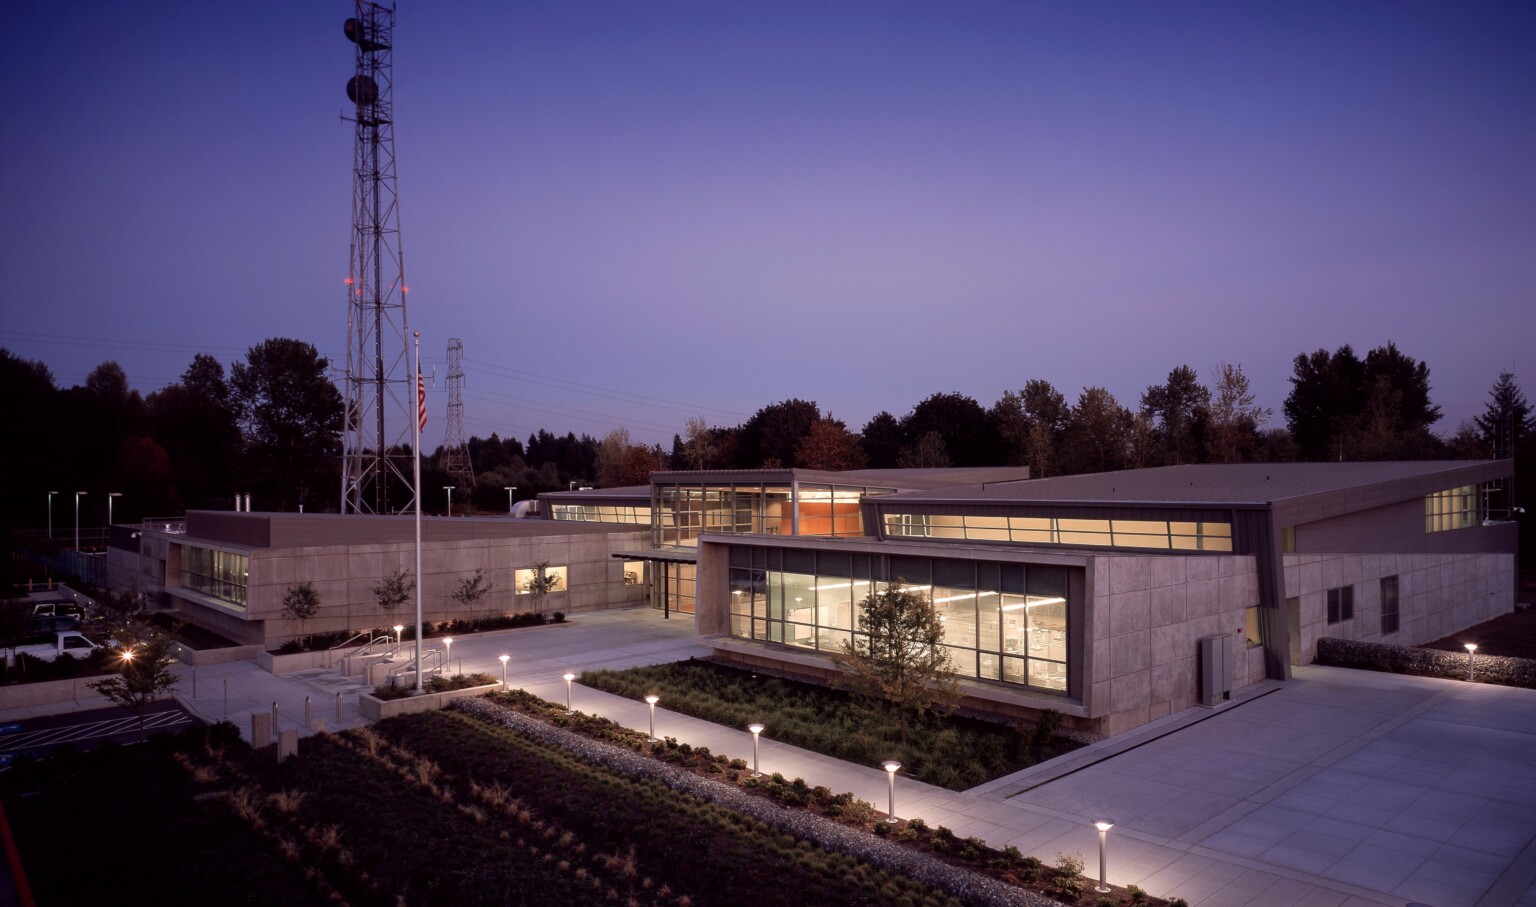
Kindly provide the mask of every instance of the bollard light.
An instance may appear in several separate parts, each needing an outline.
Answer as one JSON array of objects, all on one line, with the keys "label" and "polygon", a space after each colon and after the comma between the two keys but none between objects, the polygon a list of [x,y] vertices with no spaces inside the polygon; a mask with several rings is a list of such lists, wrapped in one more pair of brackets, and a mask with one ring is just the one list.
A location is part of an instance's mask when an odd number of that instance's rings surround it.
[{"label": "bollard light", "polygon": [[391,652],[397,650],[402,640],[404,625],[394,625],[392,628],[395,636],[394,645]]},{"label": "bollard light", "polygon": [[893,760],[889,760],[882,763],[883,767],[887,773],[888,777],[889,798],[888,807],[888,819],[895,822],[896,818],[894,805],[895,777],[902,765],[898,762]]},{"label": "bollard light", "polygon": [[655,732],[655,713],[656,705],[660,698],[655,695],[647,695],[644,700],[649,705],[650,719],[650,728],[649,739],[654,742],[657,738]]},{"label": "bollard light", "polygon": [[1107,833],[1113,827],[1113,823],[1101,820],[1094,823],[1099,835],[1099,883],[1095,890],[1100,893],[1106,893],[1111,890],[1107,883]]},{"label": "bollard light", "polygon": [[759,767],[759,741],[760,735],[766,727],[760,723],[755,723],[748,726],[748,730],[753,736],[753,776],[762,776]]},{"label": "bollard light", "polygon": [[1475,675],[1474,659],[1478,645],[1474,643],[1466,643],[1465,647],[1468,653],[1468,681],[1473,683]]},{"label": "bollard light", "polygon": [[451,671],[451,647],[454,641],[452,637],[445,637],[444,640],[446,648],[445,665],[446,670]]},{"label": "bollard light", "polygon": [[503,654],[498,657],[502,665],[503,677],[502,685],[504,693],[507,690],[507,667],[510,657],[508,654]]},{"label": "bollard light", "polygon": [[562,675],[566,685],[567,699],[567,709],[568,713],[572,712],[572,684],[576,675],[568,672]]}]

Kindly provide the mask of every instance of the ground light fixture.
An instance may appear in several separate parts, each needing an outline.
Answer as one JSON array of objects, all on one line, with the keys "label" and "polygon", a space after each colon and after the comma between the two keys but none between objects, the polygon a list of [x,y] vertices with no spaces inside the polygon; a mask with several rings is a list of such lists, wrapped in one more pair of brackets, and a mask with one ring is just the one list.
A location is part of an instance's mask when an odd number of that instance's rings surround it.
[{"label": "ground light fixture", "polygon": [[1099,881],[1095,891],[1105,894],[1111,890],[1107,883],[1107,834],[1114,824],[1110,822],[1101,820],[1093,823],[1098,831],[1099,843]]},{"label": "ground light fixture", "polygon": [[561,676],[565,682],[567,695],[567,713],[573,712],[572,703],[572,684],[577,675],[567,672]]},{"label": "ground light fixture", "polygon": [[655,717],[656,705],[659,700],[658,696],[653,694],[645,697],[645,702],[649,705],[650,719],[650,727],[649,740],[653,742],[657,739],[655,732]]},{"label": "ground light fixture", "polygon": [[759,768],[759,744],[760,734],[764,731],[765,727],[762,723],[753,723],[747,728],[753,736],[753,775],[760,778],[761,774]]},{"label": "ground light fixture", "polygon": [[1474,659],[1478,645],[1474,643],[1466,643],[1465,647],[1468,653],[1468,681],[1473,682],[1475,674]]},{"label": "ground light fixture", "polygon": [[451,647],[454,641],[453,637],[445,637],[444,642],[446,647],[445,668],[451,671]]},{"label": "ground light fixture", "polygon": [[394,650],[397,650],[399,645],[403,639],[403,625],[394,625],[392,628],[394,632],[395,636]]},{"label": "ground light fixture", "polygon": [[887,773],[888,779],[888,818],[891,822],[896,820],[895,807],[895,778],[902,765],[896,760],[889,760],[882,763],[882,766]]},{"label": "ground light fixture", "polygon": [[501,661],[503,677],[502,684],[503,692],[505,692],[507,688],[507,668],[510,656],[506,654],[503,654],[498,656],[500,663]]}]

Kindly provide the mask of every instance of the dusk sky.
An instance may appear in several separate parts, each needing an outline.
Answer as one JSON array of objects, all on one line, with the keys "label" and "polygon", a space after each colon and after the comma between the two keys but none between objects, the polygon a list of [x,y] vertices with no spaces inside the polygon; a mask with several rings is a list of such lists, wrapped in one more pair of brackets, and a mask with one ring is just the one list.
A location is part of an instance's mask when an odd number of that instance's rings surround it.
[{"label": "dusk sky", "polygon": [[[595,435],[626,426],[636,440],[667,444],[691,414],[732,426],[773,400],[809,398],[856,430],[880,409],[901,416],[931,392],[963,392],[987,406],[1033,377],[1048,379],[1072,401],[1085,385],[1104,385],[1127,407],[1181,363],[1209,378],[1218,362],[1240,362],[1277,425],[1295,355],[1349,343],[1360,353],[1391,340],[1429,366],[1444,435],[1481,409],[1500,370],[1513,370],[1536,397],[1536,3],[743,3],[485,3],[400,0],[395,55],[398,171],[411,324],[437,373],[428,442],[441,438],[447,338],[465,340],[467,432],[524,436],[541,427]],[[114,358],[145,394],[176,380],[197,351],[231,362],[265,337],[300,337],[343,364],[353,136],[344,87],[354,68],[344,0],[257,3],[5,3],[0,18],[0,347],[48,363],[61,387]]]}]

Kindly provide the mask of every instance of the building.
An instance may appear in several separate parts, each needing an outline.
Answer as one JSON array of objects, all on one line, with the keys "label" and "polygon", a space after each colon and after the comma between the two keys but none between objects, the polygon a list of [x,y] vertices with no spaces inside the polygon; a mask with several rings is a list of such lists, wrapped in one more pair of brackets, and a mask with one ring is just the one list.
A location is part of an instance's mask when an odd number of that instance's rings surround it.
[{"label": "building", "polygon": [[[306,634],[414,623],[413,603],[391,613],[379,609],[372,587],[399,569],[415,574],[414,522],[407,516],[192,511],[183,522],[114,528],[107,564],[112,586],[174,608],[186,619],[238,642],[273,645]],[[421,582],[424,621],[534,610],[573,612],[640,604],[646,599],[640,565],[617,562],[611,554],[644,545],[649,535],[643,527],[519,519],[504,517],[426,517],[422,519]],[[282,614],[284,594],[294,583],[312,582],[322,599],[319,613],[302,628]],[[479,607],[470,612],[450,597],[459,584],[479,570],[484,570],[494,589]],[[529,582],[542,573],[552,587],[540,602]]]},{"label": "building", "polygon": [[[876,470],[853,473],[765,470],[656,473],[649,490],[650,548],[621,555],[648,564],[652,602],[667,613],[695,613],[697,639],[726,659],[827,680],[837,671],[831,659],[856,630],[857,603],[874,588],[896,583],[926,592],[940,609],[968,707],[1023,718],[1049,707],[1087,731],[1113,735],[1195,704],[1213,698],[1265,678],[1288,679],[1291,665],[1310,662],[1322,635],[1411,645],[1435,639],[1514,608],[1517,526],[1486,506],[1512,474],[1511,461],[1430,462],[1196,465],[1030,480],[999,470]],[[542,495],[552,514],[577,519],[585,492]]]}]

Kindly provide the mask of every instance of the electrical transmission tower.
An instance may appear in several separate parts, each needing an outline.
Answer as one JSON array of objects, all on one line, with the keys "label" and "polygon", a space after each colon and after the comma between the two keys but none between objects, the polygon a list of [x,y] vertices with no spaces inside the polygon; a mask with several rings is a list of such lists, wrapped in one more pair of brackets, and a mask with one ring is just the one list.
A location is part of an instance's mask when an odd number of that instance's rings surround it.
[{"label": "electrical transmission tower", "polygon": [[341,513],[400,513],[414,506],[411,460],[412,422],[416,407],[410,365],[404,277],[400,238],[392,98],[392,41],[394,9],[364,0],[356,0],[356,16],[345,21],[344,32],[355,47],[356,73],[347,84],[347,95],[356,107],[350,119],[355,126],[353,218],[348,277],[348,340],[346,361]]},{"label": "electrical transmission tower", "polygon": [[463,344],[460,338],[450,338],[447,349],[448,372],[447,377],[448,407],[441,465],[458,487],[473,490],[475,486],[474,471],[464,434],[462,392],[464,377],[462,362]]}]

